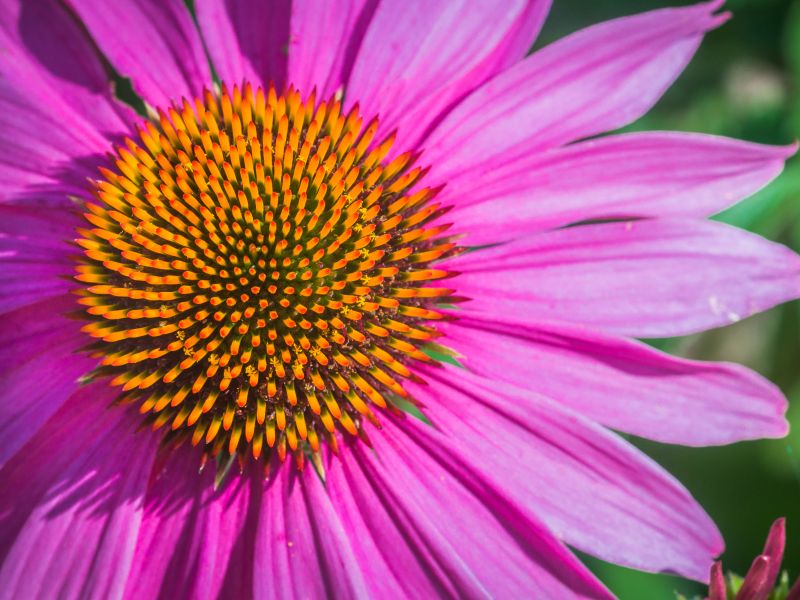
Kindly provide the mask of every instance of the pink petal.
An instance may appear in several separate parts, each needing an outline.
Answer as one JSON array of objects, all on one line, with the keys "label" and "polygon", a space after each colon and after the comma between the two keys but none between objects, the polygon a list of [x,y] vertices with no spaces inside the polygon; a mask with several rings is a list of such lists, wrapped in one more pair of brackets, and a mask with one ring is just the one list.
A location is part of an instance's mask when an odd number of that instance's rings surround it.
[{"label": "pink petal", "polygon": [[[135,116],[132,110],[114,99],[112,85],[95,48],[73,16],[56,0],[13,0],[4,4],[0,10],[4,51],[4,60],[0,63],[4,76],[11,78],[15,87],[22,92],[29,82],[34,91],[48,94],[36,99],[43,102],[42,109],[48,111],[52,119],[60,107],[71,109],[72,117],[84,120],[98,132],[110,137],[126,132]],[[46,140],[54,131],[42,132]],[[82,140],[76,135],[76,141],[85,143],[93,140]]]},{"label": "pink petal", "polygon": [[353,443],[329,460],[325,470],[327,487],[337,512],[350,535],[358,564],[363,570],[370,597],[457,597],[608,598],[609,594],[579,562],[539,524],[520,514],[505,499],[478,480],[470,479],[468,472],[459,465],[447,464],[443,447],[425,448],[406,430],[389,422],[372,436],[374,452],[362,442]]},{"label": "pink petal", "polygon": [[78,388],[78,378],[92,369],[97,361],[82,354],[75,354],[75,350],[86,343],[85,335],[79,331],[80,323],[63,317],[61,313],[77,308],[72,297],[62,296],[37,303],[5,314],[0,321],[0,440],[0,466],[20,450],[43,425]]},{"label": "pink petal", "polygon": [[523,57],[533,42],[549,9],[550,0],[509,0],[500,8],[495,3],[466,0],[436,3],[411,3],[400,0],[391,0],[380,5],[376,11],[357,56],[346,92],[348,105],[359,104],[362,113],[368,117],[381,115],[379,136],[398,128],[398,140],[395,147],[401,151],[410,149],[447,109],[486,80]]},{"label": "pink petal", "polygon": [[728,324],[800,296],[800,257],[786,247],[766,241],[759,236],[716,222],[676,219],[659,219],[579,226],[531,236],[517,241],[468,253],[448,263],[449,267],[462,273],[455,281],[459,291],[472,299],[462,305],[463,311],[498,312],[521,322],[565,321],[631,337],[666,337],[688,334]]},{"label": "pink petal", "polygon": [[72,215],[41,208],[0,205],[0,314],[45,298],[63,294],[73,287],[69,280],[75,269],[75,263],[68,255],[75,251],[67,246],[65,240],[74,237],[73,227],[75,220]]},{"label": "pink petal", "polygon": [[155,469],[145,502],[141,528],[135,551],[129,580],[125,593],[125,598],[189,598],[210,600],[221,597],[251,597],[254,536],[261,499],[261,478],[250,473],[245,477],[230,475],[219,490],[214,491],[214,468],[211,464],[199,475],[200,453],[190,448],[179,448]]},{"label": "pink petal", "polygon": [[642,570],[675,573],[705,582],[712,559],[722,551],[722,540],[714,524],[688,492],[677,481],[637,449],[600,426],[546,398],[447,365],[442,369],[424,369],[420,374],[428,385],[410,385],[411,395],[425,402],[424,412],[436,429],[409,418],[402,426],[431,453],[437,448],[470,471],[470,480],[486,479],[489,488],[510,499],[521,512],[542,521],[565,543],[610,562]]},{"label": "pink petal", "polygon": [[0,144],[3,150],[0,160],[1,203],[31,203],[70,206],[67,194],[81,194],[85,189],[85,177],[96,175],[96,166],[110,147],[109,141],[126,132],[134,116],[132,111],[114,100],[110,83],[97,53],[71,14],[56,0],[5,1],[0,9],[0,42],[5,56],[0,63]]},{"label": "pink petal", "polygon": [[712,14],[722,2],[716,0],[686,8],[657,10],[596,25],[569,36],[536,53],[485,84],[454,109],[435,130],[425,143],[428,150],[425,156],[433,167],[430,177],[453,185],[462,178],[479,180],[496,168],[516,158],[624,126],[646,113],[680,73],[691,58],[706,31],[719,25],[726,17]]},{"label": "pink petal", "polygon": [[479,319],[462,315],[457,322],[437,325],[446,335],[442,342],[463,355],[462,362],[473,372],[552,398],[586,417],[612,428],[662,442],[694,446],[726,444],[741,440],[785,436],[788,426],[784,416],[787,404],[780,390],[770,382],[740,365],[724,363],[706,363],[669,356],[640,343],[565,324],[540,324],[533,326],[488,315]]},{"label": "pink petal", "polygon": [[337,2],[322,0],[292,3],[291,33],[288,45],[288,82],[305,94],[316,88],[320,98],[328,98],[346,83],[365,32],[373,16],[377,3],[373,0],[349,0]]},{"label": "pink petal", "polygon": [[338,597],[365,597],[358,564],[352,554],[347,537],[313,468],[298,474],[291,465],[275,465],[274,474],[266,481],[254,469],[243,476],[231,475],[219,491],[213,491],[213,466],[198,476],[199,456],[197,452],[180,450],[170,457],[156,475],[148,494],[139,538],[126,594],[128,598],[151,597],[189,597],[201,599],[222,597],[293,598],[315,598],[333,594]]},{"label": "pink petal", "polygon": [[[254,592],[255,598],[364,598],[369,597],[361,574],[362,565],[353,554],[347,534],[333,508],[329,496],[312,467],[307,468],[304,472],[296,472],[291,464],[286,464],[277,468],[274,475],[266,485],[255,542]],[[338,493],[334,488],[329,493]]]},{"label": "pink petal", "polygon": [[203,87],[211,85],[211,76],[203,46],[188,10],[182,0],[131,0],[121,3],[104,0],[66,0],[87,28],[100,49],[123,76],[130,77],[134,88],[147,102],[156,107],[166,107],[174,100],[202,95]]},{"label": "pink petal", "polygon": [[[219,77],[227,84],[239,84],[246,80],[254,84],[266,85],[271,82],[280,88],[285,84],[290,40],[290,13],[293,9],[289,0],[197,0],[196,5],[197,19],[212,61]],[[306,93],[311,90],[301,90]]]},{"label": "pink petal", "polygon": [[458,233],[466,233],[466,243],[473,245],[495,243],[537,231],[593,219],[678,216],[704,217],[720,211],[759,190],[781,172],[784,162],[794,151],[796,147],[774,147],[707,135],[658,132],[609,136],[526,156],[497,168],[479,178],[466,178],[446,187],[437,199],[455,206],[445,217]]},{"label": "pink petal", "polygon": [[414,593],[422,597],[435,597],[436,589],[405,540],[393,525],[393,516],[381,513],[378,505],[381,501],[371,487],[370,480],[359,468],[356,457],[349,456],[349,448],[347,454],[343,453],[338,456],[329,456],[325,466],[326,487],[332,490],[330,497],[338,518],[352,541],[352,549],[355,555],[355,561],[369,586],[368,590],[372,597],[389,598],[403,593],[410,594]]},{"label": "pink petal", "polygon": [[14,598],[38,598],[56,595],[61,598],[120,597],[127,578],[142,514],[142,501],[156,448],[155,435],[147,432],[133,433],[136,416],[121,408],[107,409],[115,392],[102,383],[87,387],[63,406],[0,473],[0,588],[6,596]]}]

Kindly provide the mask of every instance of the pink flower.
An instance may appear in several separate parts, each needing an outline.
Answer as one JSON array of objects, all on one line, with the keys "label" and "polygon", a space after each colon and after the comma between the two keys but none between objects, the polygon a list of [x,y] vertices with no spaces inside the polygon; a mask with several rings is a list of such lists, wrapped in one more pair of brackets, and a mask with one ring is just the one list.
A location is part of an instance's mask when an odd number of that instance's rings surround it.
[{"label": "pink flower", "polygon": [[[668,356],[632,339],[680,335],[721,326],[799,296],[800,259],[786,248],[706,218],[756,191],[776,176],[795,147],[770,147],[697,134],[639,133],[598,137],[644,115],[687,64],[706,32],[725,21],[719,2],[655,11],[590,27],[525,57],[549,9],[549,0],[502,2],[279,2],[196,0],[196,21],[178,0],[7,0],[2,6],[0,273],[0,591],[11,598],[292,597],[609,597],[608,593],[567,547],[636,569],[671,572],[703,581],[723,545],[717,528],[684,487],[611,429],[665,442],[701,446],[786,434],[785,399],[774,385],[738,365],[693,362]],[[130,81],[149,109],[147,120],[113,97],[108,65]],[[416,403],[429,421],[400,417]]]}]

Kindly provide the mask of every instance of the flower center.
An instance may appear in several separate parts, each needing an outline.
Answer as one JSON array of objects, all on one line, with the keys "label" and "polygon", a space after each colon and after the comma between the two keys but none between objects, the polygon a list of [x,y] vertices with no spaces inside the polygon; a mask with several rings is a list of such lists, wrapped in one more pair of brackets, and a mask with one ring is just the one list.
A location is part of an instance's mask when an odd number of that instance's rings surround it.
[{"label": "flower center", "polygon": [[336,449],[336,428],[364,438],[363,418],[377,424],[374,407],[395,410],[396,397],[409,398],[402,381],[414,377],[408,365],[415,360],[432,361],[422,349],[438,334],[429,322],[442,318],[435,305],[452,300],[452,291],[435,283],[450,274],[430,264],[459,250],[452,239],[441,237],[447,226],[428,225],[443,209],[431,201],[437,191],[417,185],[424,173],[409,152],[387,161],[393,138],[375,142],[377,120],[364,125],[356,107],[346,116],[337,100],[317,103],[290,89],[283,96],[247,85],[170,108],[139,130],[140,143],[128,139],[116,152],[115,169],[103,169],[85,216],[91,227],[79,231],[83,254],[75,277],[85,285],[79,292],[91,322],[83,328],[95,340],[89,348],[101,361],[93,376],[111,376],[123,402],[135,402],[155,429],[166,425],[167,439],[204,446],[205,456],[251,456],[265,460],[273,449],[283,459],[289,449],[301,466],[304,454],[318,451],[321,437]]}]

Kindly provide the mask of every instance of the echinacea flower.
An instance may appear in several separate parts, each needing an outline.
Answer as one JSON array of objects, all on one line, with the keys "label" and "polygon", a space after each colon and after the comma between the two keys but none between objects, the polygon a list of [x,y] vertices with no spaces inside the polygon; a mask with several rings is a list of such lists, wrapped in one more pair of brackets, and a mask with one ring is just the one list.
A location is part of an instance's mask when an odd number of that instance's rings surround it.
[{"label": "echinacea flower", "polygon": [[778,518],[771,527],[762,553],[756,557],[746,575],[742,578],[730,573],[727,580],[723,574],[721,561],[715,562],[711,569],[709,592],[707,600],[774,600],[800,600],[800,577],[789,589],[789,578],[786,572],[779,578],[786,540],[785,518]]},{"label": "echinacea flower", "polygon": [[[723,543],[712,521],[678,482],[611,429],[669,443],[703,446],[786,434],[785,400],[774,385],[740,366],[675,359],[633,339],[688,334],[729,323],[798,296],[800,261],[790,250],[706,218],[768,184],[794,150],[695,134],[652,132],[597,137],[645,114],[687,64],[706,32],[725,21],[718,2],[655,11],[596,25],[526,56],[549,8],[549,0],[431,2],[196,0],[193,15],[180,0],[8,0],[2,3],[0,274],[0,595],[11,598],[485,597],[604,598],[610,595],[567,547],[622,565],[704,580]],[[128,79],[148,110],[139,117],[111,91],[109,67]]]}]

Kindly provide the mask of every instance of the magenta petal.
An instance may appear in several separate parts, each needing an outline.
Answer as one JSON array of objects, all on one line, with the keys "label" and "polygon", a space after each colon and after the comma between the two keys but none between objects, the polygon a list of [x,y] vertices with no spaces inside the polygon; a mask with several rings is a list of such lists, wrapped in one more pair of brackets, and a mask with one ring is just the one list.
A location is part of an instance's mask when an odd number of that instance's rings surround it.
[{"label": "magenta petal", "polygon": [[612,428],[658,441],[694,446],[726,444],[741,440],[784,436],[789,428],[784,416],[787,404],[783,394],[772,383],[740,365],[725,363],[706,363],[673,357],[640,343],[565,324],[527,325],[488,316],[479,318],[462,316],[457,322],[438,325],[447,337],[443,342],[463,355],[462,362],[472,371],[546,396],[593,420]]},{"label": "magenta petal", "polygon": [[464,0],[436,3],[410,3],[403,0],[393,0],[380,4],[367,31],[355,62],[346,91],[348,105],[359,104],[361,114],[368,116],[381,115],[379,136],[398,128],[397,149],[406,150],[413,146],[448,108],[486,80],[523,57],[531,45],[549,9],[550,0],[516,0],[504,2],[502,10],[492,3]]},{"label": "magenta petal", "polygon": [[[272,83],[281,88],[286,83],[287,55],[290,51],[290,12],[292,8],[290,0],[197,0],[196,5],[197,19],[212,61],[219,77],[228,85],[240,84],[246,80],[256,84],[266,85]],[[300,90],[305,93],[311,90]]]},{"label": "magenta petal", "polygon": [[425,402],[424,412],[436,429],[409,418],[404,425],[425,448],[442,447],[471,472],[470,479],[484,478],[511,500],[520,511],[542,521],[567,544],[611,562],[642,570],[677,573],[698,580],[707,580],[709,567],[723,547],[719,532],[700,506],[677,481],[633,446],[602,427],[544,397],[477,376],[465,370],[447,366],[442,369],[425,369],[420,373],[428,385],[412,385],[409,392]]},{"label": "magenta petal", "polygon": [[427,159],[433,166],[431,176],[453,185],[463,177],[478,181],[494,169],[516,158],[624,126],[641,116],[657,101],[690,60],[706,31],[720,24],[725,18],[713,14],[722,2],[715,1],[684,8],[659,10],[598,24],[567,37],[537,52],[482,86],[451,112],[426,141]]},{"label": "magenta petal", "polygon": [[220,490],[214,491],[214,468],[211,464],[199,475],[200,453],[188,448],[181,448],[173,453],[160,468],[156,470],[145,500],[141,529],[136,546],[129,582],[125,592],[125,598],[190,598],[211,600],[220,597],[243,598],[251,597],[254,535],[260,503],[260,478],[230,476]]},{"label": "magenta petal", "polygon": [[71,250],[64,241],[74,236],[73,226],[75,222],[71,215],[40,208],[0,205],[0,314],[42,299],[66,293],[72,286],[68,277],[74,273],[75,265],[69,255]]},{"label": "magenta petal", "polygon": [[198,21],[217,73],[224,82],[234,84],[247,80],[262,85],[272,83],[279,87],[288,84],[294,85],[305,96],[315,89],[320,97],[327,98],[343,85],[352,67],[353,59],[375,7],[373,0],[349,0],[345,2],[308,1],[291,3],[284,0],[265,1],[261,0],[198,0],[196,6]]},{"label": "magenta petal", "polygon": [[437,199],[454,207],[445,217],[459,233],[466,233],[466,243],[472,245],[495,243],[542,230],[593,219],[678,216],[705,217],[724,209],[757,191],[778,175],[795,148],[767,146],[707,135],[676,133],[634,133],[604,137],[526,156],[499,167],[481,177],[461,179],[457,184],[448,184]]},{"label": "magenta petal", "polygon": [[255,598],[364,598],[369,597],[361,574],[362,566],[352,552],[347,533],[332,507],[330,497],[311,466],[303,472],[296,472],[291,464],[281,466],[266,485],[255,542],[254,593]]},{"label": "magenta petal", "polygon": [[800,296],[800,257],[787,248],[750,233],[719,223],[699,220],[661,219],[579,226],[536,235],[487,249],[468,253],[448,263],[448,267],[460,272],[457,290],[472,299],[461,306],[465,312],[498,312],[520,322],[565,321],[631,337],[668,337],[697,332],[734,322]]},{"label": "magenta petal", "polygon": [[298,474],[290,465],[279,466],[267,481],[254,470],[241,477],[232,474],[218,492],[213,489],[213,465],[198,476],[199,452],[179,450],[158,472],[148,494],[126,597],[191,597],[196,599],[269,597],[323,598],[327,593],[340,597],[365,597],[358,566],[349,548],[349,541],[313,468]]},{"label": "magenta petal", "polygon": [[[609,594],[579,562],[539,524],[518,513],[498,492],[483,485],[459,465],[447,463],[447,447],[424,448],[404,426],[386,422],[382,430],[371,436],[375,452],[359,442],[350,445],[326,464],[326,482],[332,500],[350,536],[358,563],[364,572],[371,598],[398,597],[609,598]],[[487,552],[491,552],[492,560],[486,560]]]},{"label": "magenta petal", "polygon": [[4,55],[0,65],[0,181],[1,203],[30,203],[69,206],[68,194],[81,194],[85,189],[85,177],[96,175],[96,167],[102,154],[110,148],[109,139],[114,139],[127,131],[134,113],[114,99],[110,83],[95,49],[72,15],[56,0],[5,1],[0,9],[0,40]]},{"label": "magenta petal", "polygon": [[155,436],[149,432],[132,433],[136,420],[130,412],[119,408],[111,410],[107,407],[116,393],[104,384],[86,387],[59,410],[21,452],[0,471],[0,588],[9,598],[37,598],[57,596],[62,598],[119,597],[127,579],[142,513],[142,502],[156,447]]},{"label": "magenta petal", "polygon": [[[5,2],[0,10],[4,53],[0,68],[18,90],[34,95],[43,94],[35,99],[41,102],[40,108],[56,123],[61,117],[61,107],[69,109],[71,117],[89,124],[99,133],[113,137],[127,130],[135,116],[132,110],[114,99],[112,85],[95,48],[73,16],[56,0],[26,0]],[[61,128],[72,129],[78,144],[92,144],[97,135],[82,140],[79,131],[74,131],[76,124],[60,122]],[[44,139],[56,133],[55,126],[41,132]],[[31,91],[25,89],[30,84]]]},{"label": "magenta petal", "polygon": [[[404,592],[408,595],[414,593],[422,597],[433,597],[437,590],[425,573],[424,569],[395,527],[391,527],[392,517],[381,513],[378,507],[372,508],[372,503],[380,503],[370,485],[370,481],[359,468],[356,457],[349,456],[349,448],[347,454],[342,453],[338,456],[328,456],[325,465],[326,486],[331,490],[330,498],[339,519],[351,539],[356,563],[369,587],[370,595],[379,598],[391,598]],[[391,525],[383,528],[384,519]]]},{"label": "magenta petal", "polygon": [[318,0],[292,3],[291,33],[288,45],[288,70],[287,81],[305,94],[316,88],[320,98],[327,99],[345,84],[367,27],[375,11],[376,5],[375,0],[350,0],[335,2]]},{"label": "magenta petal", "polygon": [[122,75],[131,78],[134,89],[150,104],[157,107],[166,107],[171,101],[200,96],[204,86],[211,86],[211,77],[203,45],[187,8],[182,0],[131,0],[121,3],[104,0],[66,0],[85,25],[99,47]]},{"label": "magenta petal", "polygon": [[97,361],[84,355],[75,354],[76,349],[85,343],[85,336],[79,332],[79,323],[62,317],[61,312],[75,309],[74,300],[68,296],[46,300],[5,314],[0,321],[0,440],[0,466],[25,445],[28,441],[76,390],[78,378],[92,369]]}]

